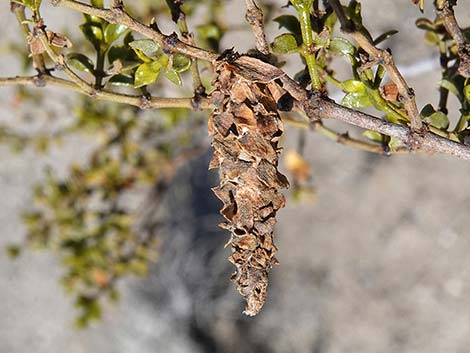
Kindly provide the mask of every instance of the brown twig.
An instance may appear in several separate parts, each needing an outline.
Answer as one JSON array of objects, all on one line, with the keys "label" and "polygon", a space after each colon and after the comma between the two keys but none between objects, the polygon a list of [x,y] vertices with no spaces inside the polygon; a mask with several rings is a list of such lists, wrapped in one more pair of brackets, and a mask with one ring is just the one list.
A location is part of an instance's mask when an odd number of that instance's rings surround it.
[{"label": "brown twig", "polygon": [[443,22],[446,29],[449,34],[453,39],[457,46],[458,54],[460,61],[458,71],[462,76],[466,77],[470,77],[470,43],[466,42],[463,32],[459,26],[457,21],[455,15],[453,8],[456,4],[456,0],[451,1],[447,0],[443,4],[442,8],[438,8],[436,3],[436,12],[439,17]]},{"label": "brown twig", "polygon": [[[192,98],[170,98],[148,97],[118,93],[105,90],[84,91],[82,88],[72,81],[67,80],[49,75],[42,75],[40,76],[18,77],[0,78],[0,86],[16,86],[20,85],[41,87],[47,85],[66,89],[91,96],[97,99],[110,101],[118,103],[133,105],[142,109],[179,108],[194,109]],[[212,109],[212,105],[207,98],[201,98],[200,104],[197,108],[205,110]]]},{"label": "brown twig", "polygon": [[[258,59],[246,56],[242,56],[237,59],[231,59],[232,63],[237,66],[241,74],[247,76],[249,80],[267,83],[279,80],[284,90],[288,92],[297,102],[298,109],[306,113],[310,120],[315,124],[318,119],[336,119],[359,127],[376,131],[399,139],[413,150],[421,150],[431,153],[444,153],[470,160],[470,147],[429,132],[421,134],[416,134],[416,126],[407,127],[391,123],[364,113],[343,107],[322,96],[317,92],[313,95],[307,91],[280,69]],[[179,107],[194,109],[190,98],[152,98],[148,100],[139,96],[124,95],[102,90],[97,90],[69,69],[62,54],[57,54],[49,45],[46,35],[42,33],[40,37],[47,52],[53,61],[68,74],[72,81],[62,80],[51,76],[39,77],[0,79],[0,85],[23,84],[38,85],[38,80],[42,79],[49,83],[64,87],[102,99],[106,99],[146,108]],[[158,31],[142,24],[129,16],[124,10],[121,1],[114,1],[115,8],[109,9],[103,9],[95,7],[73,0],[50,0],[55,4],[70,8],[91,15],[97,16],[113,23],[119,23],[154,40],[171,52],[178,52],[191,57],[212,61],[216,61],[219,55],[181,42],[174,36],[165,36]],[[364,36],[359,33],[354,36],[359,44],[374,57],[383,60],[383,65],[388,67],[391,75],[400,83],[401,89],[407,89],[406,84],[398,71],[389,53],[380,49],[375,48]],[[204,99],[200,108],[205,109],[211,109],[213,105],[212,101]],[[412,106],[416,107],[413,98],[405,106]],[[330,0],[332,4],[341,4],[335,0]],[[344,28],[348,28],[348,23],[342,23]]]},{"label": "brown twig", "polygon": [[245,17],[247,21],[251,26],[256,42],[256,47],[261,53],[265,55],[269,55],[270,53],[269,47],[264,30],[263,13],[261,9],[256,4],[255,0],[245,0],[246,10],[246,15]]},{"label": "brown twig", "polygon": [[[16,17],[18,22],[22,29],[27,40],[31,34],[29,25],[26,23],[25,8],[24,6],[17,3],[11,2],[11,9],[14,13]],[[44,74],[48,71],[45,64],[44,58],[42,54],[32,54],[31,57],[32,57],[33,65],[39,74]]]},{"label": "brown twig", "polygon": [[82,13],[101,18],[110,23],[117,24],[122,24],[130,29],[139,33],[159,44],[165,52],[170,53],[177,52],[187,56],[213,62],[219,57],[219,54],[208,51],[185,43],[178,39],[176,33],[167,36],[155,29],[145,25],[130,16],[124,9],[122,1],[115,1],[113,5],[119,5],[109,9],[96,7],[88,4],[73,0],[49,0],[53,5],[68,8]]},{"label": "brown twig", "polygon": [[442,153],[451,155],[468,160],[470,160],[470,147],[437,135],[431,132],[424,134],[416,134],[411,128],[389,122],[367,114],[344,107],[323,96],[318,92],[311,93],[307,91],[296,82],[289,77],[285,72],[278,68],[255,58],[245,56],[241,56],[234,63],[242,76],[248,77],[252,80],[262,82],[267,82],[278,80],[282,83],[282,87],[297,101],[298,109],[306,113],[310,120],[314,122],[320,119],[335,119],[366,129],[382,133],[386,135],[396,137],[412,150],[422,150],[429,153]]},{"label": "brown twig", "polygon": [[370,115],[341,106],[330,100],[324,97],[317,99],[318,109],[318,116],[323,119],[336,119],[366,129],[372,130],[390,136],[395,137],[402,141],[406,146],[410,146],[412,150],[417,148],[431,154],[440,153],[452,155],[466,160],[470,160],[470,147],[429,132],[423,135],[415,134],[410,128],[379,119]]},{"label": "brown twig", "polygon": [[347,133],[340,133],[332,129],[325,126],[321,121],[317,120],[312,122],[306,121],[301,121],[288,116],[282,116],[282,120],[286,123],[293,126],[314,131],[339,144],[372,153],[387,156],[398,154],[406,154],[411,151],[405,147],[397,149],[396,151],[392,151],[386,146],[353,138]]},{"label": "brown twig", "polygon": [[388,73],[391,79],[396,85],[398,89],[400,97],[400,100],[403,104],[411,123],[411,128],[414,132],[423,133],[425,132],[423,124],[416,104],[414,91],[409,86],[397,67],[390,52],[376,47],[364,34],[356,30],[354,23],[348,19],[345,14],[342,6],[339,0],[328,0],[331,6],[335,12],[340,22],[342,31],[348,34],[357,42],[359,46],[369,54],[373,62],[384,66]]},{"label": "brown twig", "polygon": [[[183,42],[192,46],[195,46],[194,36],[189,30],[188,25],[186,19],[186,15],[181,8],[183,1],[181,0],[167,0],[167,3],[171,11],[173,21],[176,23],[179,29],[181,36]],[[205,88],[202,84],[199,71],[197,58],[191,58],[191,71],[193,82],[193,86],[195,94],[197,100],[199,95],[205,95]]]}]

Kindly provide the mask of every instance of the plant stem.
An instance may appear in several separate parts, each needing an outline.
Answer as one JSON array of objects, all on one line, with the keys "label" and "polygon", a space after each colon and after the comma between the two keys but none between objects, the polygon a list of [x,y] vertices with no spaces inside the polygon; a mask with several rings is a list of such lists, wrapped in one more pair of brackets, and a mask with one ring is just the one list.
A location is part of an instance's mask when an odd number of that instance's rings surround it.
[{"label": "plant stem", "polygon": [[311,80],[312,84],[312,88],[319,91],[322,87],[318,72],[315,53],[315,46],[312,27],[311,22],[310,13],[311,1],[307,0],[290,0],[298,13],[301,30],[302,39],[304,47],[302,54],[306,62]]},{"label": "plant stem", "polygon": [[[42,86],[47,85],[61,88],[92,96],[97,99],[132,105],[141,108],[151,109],[168,108],[177,108],[194,109],[193,103],[191,98],[165,98],[155,97],[145,98],[141,96],[117,93],[106,90],[95,90],[92,94],[90,90],[94,89],[90,86],[88,90],[85,90],[74,82],[65,79],[59,78],[49,75],[43,75],[41,76],[16,77],[0,78],[0,86],[16,86],[20,85],[29,86]],[[214,108],[207,98],[202,98],[197,109],[205,110]]]},{"label": "plant stem", "polygon": [[106,49],[100,48],[97,52],[97,61],[95,71],[95,88],[97,89],[101,89],[102,85],[102,81],[104,76],[104,67],[105,61]]},{"label": "plant stem", "polygon": [[[18,22],[20,25],[26,38],[30,35],[30,30],[29,26],[26,22],[25,10],[24,6],[19,5],[15,5],[14,10],[13,10]],[[43,55],[41,54],[33,54],[32,57],[34,67],[38,72],[42,74],[47,72]]]}]

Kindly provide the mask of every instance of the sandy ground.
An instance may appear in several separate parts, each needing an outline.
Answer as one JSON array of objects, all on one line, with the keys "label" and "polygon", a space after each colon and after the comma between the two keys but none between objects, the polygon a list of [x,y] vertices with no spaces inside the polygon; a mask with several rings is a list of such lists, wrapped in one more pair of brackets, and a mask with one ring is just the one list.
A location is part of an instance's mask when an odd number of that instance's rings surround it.
[{"label": "sandy ground", "polygon": [[[5,353],[67,353],[226,352],[404,353],[469,352],[470,341],[470,238],[467,232],[467,209],[470,205],[470,164],[449,157],[415,155],[385,158],[349,149],[314,134],[308,136],[306,158],[312,164],[318,193],[316,204],[289,203],[279,214],[277,240],[281,265],[273,270],[268,302],[262,313],[254,318],[241,317],[241,299],[227,280],[232,269],[225,261],[229,251],[222,248],[227,236],[217,229],[219,203],[208,188],[217,183],[216,176],[206,171],[207,155],[181,170],[168,202],[173,232],[166,240],[161,260],[146,280],[129,280],[122,284],[122,299],[118,306],[108,308],[103,322],[89,330],[78,332],[71,326],[74,310],[57,282],[61,269],[55,258],[47,253],[26,253],[14,262],[0,254],[0,352]],[[421,42],[422,33],[413,27],[417,12],[408,0],[392,1],[363,0],[365,21],[377,34],[398,26],[401,32],[389,43],[417,93],[419,105],[437,101],[436,84],[439,75],[432,71],[432,51]],[[82,140],[71,140],[45,158],[28,151],[19,155],[0,145],[0,204],[0,247],[21,238],[25,233],[18,214],[31,203],[30,186],[41,178],[43,166],[51,165],[60,170],[77,157],[76,146],[83,146]],[[1,88],[0,119],[12,121],[23,111],[10,106],[12,90]],[[37,109],[37,114],[54,114],[65,117],[68,113],[65,104],[52,103]],[[0,6],[0,28],[9,28],[14,22],[5,0]],[[1,59],[0,75],[11,75],[18,69],[11,61]],[[285,144],[287,149],[295,145],[296,131],[289,131]],[[469,11],[461,5],[460,20],[470,25]],[[0,40],[0,46],[13,39],[12,31],[8,31]],[[61,97],[63,92],[49,91]]]}]

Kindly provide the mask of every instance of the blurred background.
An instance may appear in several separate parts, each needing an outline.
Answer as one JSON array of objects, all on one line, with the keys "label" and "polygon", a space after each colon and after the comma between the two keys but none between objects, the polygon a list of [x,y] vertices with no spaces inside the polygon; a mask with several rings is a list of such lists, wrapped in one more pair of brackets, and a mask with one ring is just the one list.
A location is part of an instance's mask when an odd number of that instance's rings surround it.
[{"label": "blurred background", "polygon": [[[77,310],[59,282],[64,270],[60,259],[51,251],[26,251],[14,260],[0,254],[0,351],[20,353],[34,351],[38,353],[231,352],[390,353],[468,352],[470,341],[470,240],[468,232],[468,209],[470,205],[470,163],[444,156],[408,155],[388,158],[359,151],[334,143],[315,133],[306,136],[305,159],[312,165],[312,180],[315,190],[315,201],[296,201],[289,190],[287,206],[279,212],[276,236],[280,264],[271,271],[267,304],[259,315],[252,318],[241,315],[244,303],[229,280],[233,267],[226,261],[231,251],[223,248],[229,235],[218,228],[220,203],[209,189],[218,184],[217,173],[206,171],[211,155],[210,149],[179,169],[164,198],[153,199],[148,188],[137,192],[145,202],[144,210],[152,210],[157,201],[165,216],[165,231],[159,235],[159,260],[149,269],[147,278],[126,278],[117,284],[121,299],[115,304],[104,303],[102,320],[81,331],[72,325]],[[16,153],[7,145],[0,145],[0,246],[21,242],[27,231],[20,215],[32,205],[33,186],[45,178],[45,168],[50,168],[59,176],[67,176],[69,163],[85,161],[97,143],[97,136],[75,133],[42,154],[32,147]],[[422,16],[409,0],[384,1],[362,0],[364,22],[375,36],[393,28],[400,30],[387,43],[411,86],[415,89],[419,106],[438,102],[437,82],[440,78],[438,54],[423,42],[423,32],[414,27],[416,18]],[[54,129],[76,118],[71,108],[81,97],[52,87],[41,90],[41,100],[18,103],[18,89],[2,87],[0,97],[0,121],[21,130],[30,131]],[[17,24],[6,0],[0,3],[1,50],[0,77],[21,74],[21,64],[10,50],[12,42],[22,47],[24,40],[14,28]],[[221,49],[233,46],[242,53],[254,45],[249,29],[245,24],[240,1],[230,0],[225,5],[227,27],[236,29],[222,38]],[[50,26],[73,37],[74,27],[83,20],[78,14],[46,5],[43,13]],[[297,147],[299,131],[289,126],[283,144],[286,151]],[[470,10],[462,1],[456,14],[463,25],[470,25]],[[200,140],[207,142],[203,125],[194,130]],[[277,24],[267,26],[270,40],[278,33]],[[274,1],[279,15],[286,1]],[[170,32],[172,23],[161,25],[163,31]],[[451,100],[448,108],[458,110],[456,102]],[[355,130],[338,124],[339,131]]]}]

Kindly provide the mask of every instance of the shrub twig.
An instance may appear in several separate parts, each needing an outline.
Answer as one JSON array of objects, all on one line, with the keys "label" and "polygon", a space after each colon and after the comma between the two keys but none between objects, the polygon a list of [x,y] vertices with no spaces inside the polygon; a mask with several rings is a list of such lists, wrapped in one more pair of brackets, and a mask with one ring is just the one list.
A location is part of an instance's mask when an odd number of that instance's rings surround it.
[{"label": "shrub twig", "polygon": [[438,16],[442,20],[447,31],[452,38],[455,42],[457,46],[458,54],[460,61],[458,71],[462,76],[466,77],[470,77],[470,43],[467,43],[462,30],[457,22],[453,8],[457,2],[456,0],[450,1],[448,0],[443,3],[443,7],[439,8],[436,2],[436,12]]},{"label": "shrub twig", "polygon": [[341,30],[351,36],[358,44],[362,49],[370,55],[373,62],[380,65],[383,65],[387,71],[391,79],[397,86],[400,97],[400,101],[403,103],[411,123],[411,128],[413,132],[421,133],[425,133],[425,129],[421,119],[416,103],[414,90],[409,87],[406,81],[397,67],[390,52],[376,47],[365,35],[356,29],[354,23],[347,18],[343,8],[339,0],[328,0],[331,6],[335,12],[341,25]]}]

